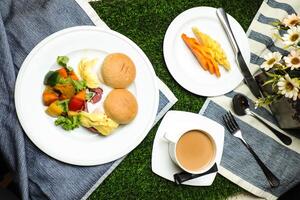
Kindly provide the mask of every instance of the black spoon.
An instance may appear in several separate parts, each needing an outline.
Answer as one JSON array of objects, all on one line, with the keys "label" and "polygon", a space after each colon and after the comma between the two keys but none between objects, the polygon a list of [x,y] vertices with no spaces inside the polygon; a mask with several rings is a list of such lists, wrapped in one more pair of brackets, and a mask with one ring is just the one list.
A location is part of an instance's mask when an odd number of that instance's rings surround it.
[{"label": "black spoon", "polygon": [[186,172],[181,172],[174,174],[174,179],[175,183],[179,185],[183,182],[193,179],[209,174],[219,171],[218,170],[216,162],[209,170],[203,173],[199,174],[193,174]]},{"label": "black spoon", "polygon": [[250,106],[247,97],[241,94],[236,94],[233,98],[233,108],[235,113],[240,116],[247,115],[249,115],[255,118],[262,123],[272,131],[285,145],[289,145],[292,143],[292,139],[288,136],[285,135],[277,130],[271,126],[265,121],[255,113],[250,110]]}]

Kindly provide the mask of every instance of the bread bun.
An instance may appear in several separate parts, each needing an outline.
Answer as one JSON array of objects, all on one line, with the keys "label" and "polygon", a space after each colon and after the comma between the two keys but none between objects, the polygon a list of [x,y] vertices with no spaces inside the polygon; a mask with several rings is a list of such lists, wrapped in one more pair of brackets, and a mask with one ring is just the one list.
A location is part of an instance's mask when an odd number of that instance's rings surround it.
[{"label": "bread bun", "polygon": [[104,102],[104,108],[105,112],[111,119],[120,124],[127,124],[132,121],[135,117],[137,113],[138,109],[138,107],[136,99],[132,93],[125,89],[114,89],[109,93]]},{"label": "bread bun", "polygon": [[103,62],[101,70],[101,74],[103,82],[107,85],[113,88],[120,89],[127,88],[134,80],[136,76],[136,70],[135,66],[133,62],[127,55],[120,53],[113,53],[106,56],[106,57]]}]

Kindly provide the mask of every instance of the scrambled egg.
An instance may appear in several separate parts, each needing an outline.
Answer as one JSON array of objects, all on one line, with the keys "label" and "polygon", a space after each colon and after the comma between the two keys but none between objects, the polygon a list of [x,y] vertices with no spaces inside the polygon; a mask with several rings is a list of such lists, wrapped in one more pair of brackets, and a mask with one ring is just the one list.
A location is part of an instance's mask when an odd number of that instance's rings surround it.
[{"label": "scrambled egg", "polygon": [[87,86],[90,88],[95,88],[99,87],[100,83],[100,82],[96,74],[91,71],[91,70],[96,63],[97,63],[97,59],[87,60],[89,59],[82,59],[79,64],[78,66],[78,70],[80,75],[82,79],[86,81]]},{"label": "scrambled egg", "polygon": [[81,112],[80,113],[80,119],[81,125],[88,128],[92,127],[96,129],[97,131],[103,135],[109,135],[112,131],[118,127],[118,124],[114,121],[112,119],[108,118],[106,114],[102,113],[88,113],[83,111]]}]

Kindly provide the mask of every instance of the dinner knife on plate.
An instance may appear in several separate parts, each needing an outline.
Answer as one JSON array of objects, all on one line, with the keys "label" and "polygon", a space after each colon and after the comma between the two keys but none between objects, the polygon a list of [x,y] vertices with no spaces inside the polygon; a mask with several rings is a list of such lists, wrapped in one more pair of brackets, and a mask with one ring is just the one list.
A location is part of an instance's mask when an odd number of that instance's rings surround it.
[{"label": "dinner knife on plate", "polygon": [[248,68],[242,55],[239,47],[234,36],[227,17],[226,13],[223,8],[218,8],[216,12],[219,19],[228,37],[236,57],[237,64],[238,64],[241,70],[241,72],[247,85],[254,96],[257,97],[257,98],[262,97],[259,87]]}]

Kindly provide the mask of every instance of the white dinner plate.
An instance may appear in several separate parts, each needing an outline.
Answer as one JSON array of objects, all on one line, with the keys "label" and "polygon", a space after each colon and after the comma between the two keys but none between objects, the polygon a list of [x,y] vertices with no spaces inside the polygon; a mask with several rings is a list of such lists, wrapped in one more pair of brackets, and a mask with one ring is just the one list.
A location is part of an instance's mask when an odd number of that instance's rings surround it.
[{"label": "white dinner plate", "polygon": [[[169,111],[165,116],[162,121],[159,127],[154,140],[152,154],[152,171],[156,174],[170,181],[174,181],[173,175],[177,173],[182,171],[172,160],[169,154],[168,143],[164,137],[164,135],[167,131],[169,133],[176,132],[181,130],[194,129],[198,129],[210,133],[216,143],[216,163],[218,167],[220,163],[223,151],[224,141],[224,127],[216,122],[210,119],[199,114],[192,113],[188,112],[176,111]],[[212,184],[216,176],[217,172],[202,176],[182,183],[183,185],[202,186],[208,186]]]},{"label": "white dinner plate", "polygon": [[[176,17],[169,26],[165,35],[163,47],[164,58],[169,71],[177,82],[183,87],[189,91],[198,95],[205,96],[216,96],[224,94],[236,88],[243,79],[243,77],[235,61],[235,56],[229,41],[223,28],[217,17],[215,8],[207,7],[196,7],[185,11]],[[228,73],[224,68],[220,66],[221,77],[218,78],[214,75],[209,74],[209,72],[203,70],[198,62],[181,38],[181,34],[184,33],[191,37],[195,37],[191,29],[195,26],[199,28],[201,32],[206,33],[219,42],[226,53],[231,66],[231,69]],[[243,29],[240,25],[234,18],[227,14],[229,19],[230,24],[246,63],[250,64],[250,51],[247,37]]]},{"label": "white dinner plate", "polygon": [[[117,159],[127,154],[132,150],[144,139],[151,128],[155,119],[159,101],[158,90],[156,83],[156,75],[150,62],[141,49],[132,41],[119,33],[109,30],[105,30],[92,26],[80,26],[62,30],[51,35],[42,41],[32,50],[23,63],[19,72],[16,83],[15,92],[15,103],[18,117],[24,130],[33,143],[48,155],[56,159],[67,163],[86,166],[106,163]],[[75,70],[81,58],[97,58],[98,62],[95,68],[99,71],[102,61],[106,55],[115,52],[119,52],[127,54],[133,61],[136,66],[136,79],[129,89],[136,97],[138,104],[138,112],[136,118],[130,124],[121,126],[110,135],[105,137],[98,134],[92,133],[86,129],[81,127],[70,132],[65,131],[60,127],[54,125],[55,118],[48,116],[45,112],[46,107],[42,104],[42,94],[45,87],[43,83],[44,76],[49,70],[57,68],[56,59],[58,55],[67,55],[70,59],[70,64]],[[99,105],[100,107],[107,94],[112,89],[104,85],[101,85],[105,92]]]}]

